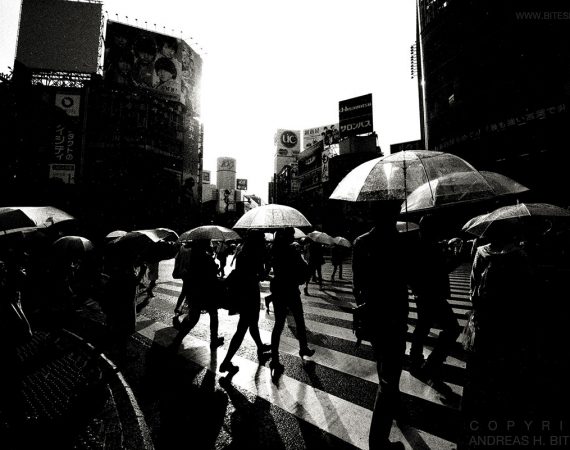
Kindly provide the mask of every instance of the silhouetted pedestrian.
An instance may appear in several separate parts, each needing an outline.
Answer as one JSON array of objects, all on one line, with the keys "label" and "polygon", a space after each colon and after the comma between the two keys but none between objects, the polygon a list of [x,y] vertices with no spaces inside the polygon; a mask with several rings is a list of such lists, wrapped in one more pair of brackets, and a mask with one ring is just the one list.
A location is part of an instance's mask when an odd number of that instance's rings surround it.
[{"label": "silhouetted pedestrian", "polygon": [[316,242],[309,238],[308,240],[306,256],[306,260],[308,264],[308,274],[304,289],[304,294],[309,295],[308,286],[310,281],[318,282],[320,289],[322,289],[322,264],[324,264],[324,259],[322,246],[320,243]]},{"label": "silhouetted pedestrian", "polygon": [[[210,240],[197,240],[193,242],[189,260],[188,273],[186,280],[190,283],[186,287],[184,300],[186,300],[188,307],[188,314],[180,324],[179,331],[171,345],[171,349],[177,349],[182,342],[184,338],[193,328],[197,324],[202,310],[206,310],[210,317],[210,347],[214,349],[222,345],[224,341],[223,337],[218,337],[218,315],[216,298],[212,298],[217,286],[217,276],[218,268],[212,256]],[[174,312],[180,312],[181,303],[179,298]]]},{"label": "silhouetted pedestrian", "polygon": [[257,347],[258,358],[262,359],[264,352],[271,351],[271,346],[262,342],[258,326],[260,303],[260,293],[259,282],[264,279],[265,274],[264,261],[264,255],[265,249],[263,232],[256,230],[249,230],[242,249],[237,257],[235,270],[237,286],[233,293],[239,296],[230,300],[238,305],[237,310],[240,316],[235,333],[231,340],[226,356],[219,367],[221,372],[235,373],[240,369],[231,363],[232,358],[239,348],[248,329]]},{"label": "silhouetted pedestrian", "polygon": [[335,281],[335,276],[338,270],[339,279],[343,279],[343,263],[347,252],[347,248],[336,244],[331,248],[331,262],[333,266],[333,271],[331,277],[331,281]]},{"label": "silhouetted pedestrian", "polygon": [[399,406],[400,396],[399,384],[405,353],[408,310],[408,296],[405,272],[407,266],[404,259],[406,252],[403,240],[396,227],[399,204],[383,202],[376,212],[375,227],[355,240],[353,248],[353,279],[354,293],[358,304],[366,304],[368,309],[369,331],[377,366],[379,382],[369,433],[369,450],[405,448],[401,442],[390,442],[389,437],[393,419]]},{"label": "silhouetted pedestrian", "polygon": [[[492,435],[500,437],[514,433],[508,426],[509,422],[521,425],[524,421],[541,420],[545,417],[536,417],[535,403],[546,387],[541,381],[543,368],[536,368],[536,328],[535,313],[541,308],[536,304],[534,285],[534,273],[526,252],[517,244],[519,240],[515,229],[511,226],[496,222],[484,233],[490,243],[477,248],[471,274],[471,297],[476,328],[473,352],[469,356],[466,372],[466,381],[462,401],[462,408],[464,420],[464,431],[460,448],[473,448],[470,442],[482,434],[487,438]],[[493,428],[477,426],[488,422],[491,417],[499,426]]]},{"label": "silhouetted pedestrian", "polygon": [[[426,381],[433,380],[440,381],[444,362],[455,344],[457,338],[461,332],[461,328],[447,299],[450,294],[449,272],[451,260],[446,257],[445,249],[438,243],[436,234],[437,224],[433,216],[427,215],[420,220],[419,239],[413,251],[413,255],[411,259],[413,266],[413,276],[412,289],[416,298],[417,311],[418,317],[412,337],[410,356],[411,363],[410,372],[415,376]],[[441,330],[431,353],[424,362],[423,349],[431,328],[436,324]]]},{"label": "silhouetted pedestrian", "polygon": [[274,276],[270,284],[270,288],[274,305],[275,321],[271,341],[271,348],[272,360],[270,365],[273,381],[278,380],[284,369],[283,365],[279,363],[279,349],[280,339],[285,323],[288,309],[292,312],[296,325],[296,334],[300,347],[299,353],[300,357],[313,355],[315,350],[308,348],[305,324],[299,286],[304,283],[307,278],[308,267],[301,255],[292,245],[294,238],[294,231],[292,227],[277,230],[273,244],[271,258]]}]

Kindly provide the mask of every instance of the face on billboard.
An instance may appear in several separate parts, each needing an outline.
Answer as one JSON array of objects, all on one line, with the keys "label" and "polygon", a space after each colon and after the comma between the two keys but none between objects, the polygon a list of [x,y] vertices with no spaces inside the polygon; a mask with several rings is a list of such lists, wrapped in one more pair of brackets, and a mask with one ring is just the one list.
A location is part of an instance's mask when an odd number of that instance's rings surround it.
[{"label": "face on billboard", "polygon": [[118,23],[108,21],[105,44],[104,79],[110,85],[120,85],[126,87],[149,89],[165,97],[185,104],[192,116],[200,116],[200,95],[201,57],[190,48],[183,40]]},{"label": "face on billboard", "polygon": [[338,124],[330,124],[330,125],[313,128],[304,130],[303,137],[304,149],[310,147],[318,142],[323,141],[326,146],[338,144],[340,140],[340,132]]}]

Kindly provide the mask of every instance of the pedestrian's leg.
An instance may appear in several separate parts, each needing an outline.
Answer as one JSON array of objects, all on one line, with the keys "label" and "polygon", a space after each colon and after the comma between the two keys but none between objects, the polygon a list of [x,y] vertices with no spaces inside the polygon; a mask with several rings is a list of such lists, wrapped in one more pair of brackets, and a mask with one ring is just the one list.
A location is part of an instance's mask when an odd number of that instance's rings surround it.
[{"label": "pedestrian's leg", "polygon": [[319,285],[322,289],[322,281],[323,283],[322,274],[322,266],[319,264],[317,264],[316,268],[317,280],[319,284]]},{"label": "pedestrian's leg", "polygon": [[248,327],[248,322],[246,317],[242,314],[239,319],[238,323],[237,328],[232,338],[226,355],[224,359],[220,365],[220,371],[224,372],[235,373],[239,368],[231,363],[231,360],[239,348],[243,341],[246,332]]},{"label": "pedestrian's leg", "polygon": [[264,345],[262,341],[260,336],[258,324],[259,316],[259,310],[248,312],[246,317],[248,326],[249,332],[256,345],[258,349]]},{"label": "pedestrian's leg", "polygon": [[280,337],[284,327],[287,313],[287,308],[283,303],[283,299],[280,298],[274,301],[274,310],[275,320],[271,338],[271,357],[272,359],[270,365],[271,374],[273,382],[276,384],[284,370],[284,366],[279,361],[279,351]]},{"label": "pedestrian's leg", "polygon": [[334,281],[335,275],[336,274],[338,265],[337,264],[333,264],[333,269],[331,277],[331,281]]},{"label": "pedestrian's leg", "polygon": [[201,311],[200,307],[197,307],[195,303],[189,305],[188,316],[183,320],[180,325],[180,329],[178,333],[171,344],[172,348],[178,348],[182,342],[184,338],[193,328],[198,322],[200,317]]},{"label": "pedestrian's leg", "polygon": [[369,433],[369,450],[375,450],[384,449],[396,446],[398,444],[390,443],[389,438],[392,423],[397,413],[399,407],[400,397],[399,385],[403,362],[403,358],[405,351],[405,339],[401,339],[400,342],[394,339],[388,340],[386,335],[375,341],[374,351],[377,362],[377,368],[379,380],[379,384],[375,401]]},{"label": "pedestrian's leg", "polygon": [[218,316],[218,312],[217,308],[211,308],[207,311],[210,317],[210,348],[216,348],[224,344],[224,337],[218,337],[218,327],[219,323]]},{"label": "pedestrian's leg", "polygon": [[441,368],[446,358],[453,347],[457,338],[461,332],[461,328],[450,305],[445,298],[440,298],[432,300],[437,307],[435,309],[437,315],[437,319],[442,329],[437,340],[433,350],[426,362],[426,371],[432,372],[435,376],[437,371]]},{"label": "pedestrian's leg", "polygon": [[339,279],[343,279],[342,271],[343,267],[343,264],[341,263],[339,263]]},{"label": "pedestrian's leg", "polygon": [[416,303],[418,316],[411,340],[410,356],[411,368],[412,373],[417,375],[418,370],[421,368],[424,361],[423,351],[424,347],[424,343],[430,331],[432,323],[432,312],[430,308],[430,299],[423,297],[416,297]]},{"label": "pedestrian's leg", "polygon": [[300,295],[297,294],[295,298],[291,299],[290,308],[292,314],[294,318],[296,326],[296,336],[299,342],[300,349],[299,352],[300,356],[311,356],[314,354],[314,350],[309,348],[307,342],[306,328],[304,319],[304,315]]}]

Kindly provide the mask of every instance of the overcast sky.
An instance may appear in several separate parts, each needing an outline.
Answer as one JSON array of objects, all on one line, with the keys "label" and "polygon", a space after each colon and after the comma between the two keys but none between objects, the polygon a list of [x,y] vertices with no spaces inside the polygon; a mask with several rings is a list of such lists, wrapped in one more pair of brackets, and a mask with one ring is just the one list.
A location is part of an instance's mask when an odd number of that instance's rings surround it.
[{"label": "overcast sky", "polygon": [[[155,31],[183,38],[203,56],[202,101],[202,118],[205,127],[204,166],[215,177],[217,156],[229,156],[237,159],[237,177],[248,179],[249,193],[255,193],[267,201],[267,185],[273,173],[273,136],[277,128],[302,129],[338,122],[338,101],[372,92],[374,109],[374,127],[384,154],[389,152],[389,144],[420,138],[416,80],[410,78],[410,47],[415,39],[415,0],[281,0],[162,0],[153,2],[136,0],[106,0],[102,6],[110,19],[128,23]],[[20,0],[0,0],[0,72],[6,72],[13,63],[16,45]]]}]

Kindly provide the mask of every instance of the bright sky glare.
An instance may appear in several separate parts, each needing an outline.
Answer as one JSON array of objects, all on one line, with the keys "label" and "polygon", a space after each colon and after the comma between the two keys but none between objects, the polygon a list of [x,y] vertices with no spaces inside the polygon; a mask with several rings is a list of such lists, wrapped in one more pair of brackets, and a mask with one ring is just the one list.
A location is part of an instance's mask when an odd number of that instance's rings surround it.
[{"label": "bright sky glare", "polygon": [[[273,175],[274,135],[277,128],[300,130],[338,122],[338,101],[373,93],[374,125],[382,149],[387,155],[390,144],[420,138],[417,81],[410,78],[410,46],[415,42],[415,0],[279,0],[211,0],[143,2],[136,0],[106,0],[103,5],[109,19],[144,28],[154,31],[182,38],[204,57],[202,85],[202,118],[205,128],[204,169],[211,171],[215,183],[216,159],[221,156],[237,158],[237,178],[248,178],[248,192],[267,200],[267,184]],[[7,72],[14,59],[21,0],[0,0],[0,72]]]}]

